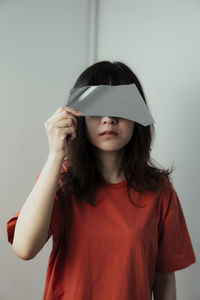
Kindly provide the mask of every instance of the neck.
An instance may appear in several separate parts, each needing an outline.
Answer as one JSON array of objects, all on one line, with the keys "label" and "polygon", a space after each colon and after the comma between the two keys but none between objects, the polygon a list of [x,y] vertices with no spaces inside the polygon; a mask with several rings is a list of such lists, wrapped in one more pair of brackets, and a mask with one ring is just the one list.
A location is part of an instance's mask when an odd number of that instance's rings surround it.
[{"label": "neck", "polygon": [[100,172],[106,181],[110,183],[117,183],[117,182],[125,180],[124,172],[119,173],[119,169],[123,151],[102,151],[98,149],[95,150],[95,155],[97,158]]}]

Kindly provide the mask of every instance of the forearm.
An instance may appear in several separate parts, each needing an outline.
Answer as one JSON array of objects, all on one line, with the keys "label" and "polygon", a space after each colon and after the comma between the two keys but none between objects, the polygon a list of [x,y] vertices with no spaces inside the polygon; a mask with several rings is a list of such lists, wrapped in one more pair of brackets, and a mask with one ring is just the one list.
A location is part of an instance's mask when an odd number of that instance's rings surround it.
[{"label": "forearm", "polygon": [[17,256],[23,259],[29,259],[35,256],[43,246],[46,241],[55,197],[56,189],[57,189],[60,172],[61,167],[63,159],[49,156],[42,170],[38,179],[23,206],[18,217],[16,224],[13,242],[13,250]]},{"label": "forearm", "polygon": [[154,300],[176,300],[176,288],[175,275],[176,274],[172,273],[167,277],[162,276],[164,277],[162,279],[155,281],[153,292]]}]

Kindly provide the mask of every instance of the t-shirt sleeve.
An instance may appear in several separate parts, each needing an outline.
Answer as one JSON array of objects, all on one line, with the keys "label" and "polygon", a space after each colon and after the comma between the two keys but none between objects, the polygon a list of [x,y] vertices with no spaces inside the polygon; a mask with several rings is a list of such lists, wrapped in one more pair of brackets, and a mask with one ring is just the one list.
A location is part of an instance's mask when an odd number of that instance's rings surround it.
[{"label": "t-shirt sleeve", "polygon": [[[52,211],[51,219],[48,231],[48,237],[46,241],[46,243],[53,234],[56,239],[61,233],[63,228],[63,210],[57,192],[58,192],[58,188],[61,182],[60,178],[59,181],[55,196],[54,203]],[[15,227],[20,211],[16,213],[8,220],[7,225],[7,235],[8,241],[11,245],[13,242]],[[63,164],[61,168],[61,172],[66,172],[67,169],[65,164],[63,162]],[[36,177],[34,184],[36,183],[40,175],[41,171],[40,171]]]},{"label": "t-shirt sleeve", "polygon": [[171,272],[185,268],[192,264],[196,262],[196,260],[191,241],[182,209],[179,199],[175,190],[169,181],[166,188],[165,186],[163,193],[161,195],[161,212],[159,229],[158,248],[156,267],[156,272],[161,273],[166,273]]}]

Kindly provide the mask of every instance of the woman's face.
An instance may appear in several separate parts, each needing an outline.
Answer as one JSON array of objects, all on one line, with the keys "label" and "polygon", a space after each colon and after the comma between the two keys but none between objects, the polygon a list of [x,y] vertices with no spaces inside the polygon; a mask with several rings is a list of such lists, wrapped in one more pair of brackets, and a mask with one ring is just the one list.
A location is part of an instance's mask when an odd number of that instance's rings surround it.
[{"label": "woman's face", "polygon": [[[122,149],[130,140],[133,134],[134,130],[135,122],[127,119],[116,117],[89,116],[85,116],[86,134],[89,141],[95,146],[99,149],[105,151],[116,151]],[[116,135],[102,135],[102,132],[110,130],[116,132]]]}]

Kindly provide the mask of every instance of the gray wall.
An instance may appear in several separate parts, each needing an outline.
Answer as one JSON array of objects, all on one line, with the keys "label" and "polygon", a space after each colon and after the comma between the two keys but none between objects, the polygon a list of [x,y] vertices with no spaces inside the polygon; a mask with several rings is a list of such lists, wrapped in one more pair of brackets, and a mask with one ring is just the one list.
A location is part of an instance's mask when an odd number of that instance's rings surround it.
[{"label": "gray wall", "polygon": [[1,177],[0,260],[0,300],[8,300],[12,299],[21,300],[35,300],[42,299],[46,269],[51,248],[51,241],[49,241],[39,254],[32,261],[23,261],[16,257],[12,251],[11,247],[6,241],[5,224],[12,215],[21,208],[32,188],[37,173],[42,169],[48,154],[48,143],[44,125],[45,121],[56,111],[59,106],[64,105],[68,91],[72,86],[80,72],[88,66],[89,40],[89,0],[51,1],[38,0],[34,1],[18,0],[16,1],[0,1],[0,96],[1,106],[0,115],[1,145],[0,154],[1,164],[0,173]]},{"label": "gray wall", "polygon": [[97,56],[98,60],[120,60],[128,64],[138,75],[143,85],[148,103],[155,120],[156,137],[152,154],[153,158],[165,167],[170,166],[173,161],[176,168],[173,174],[173,182],[182,206],[198,262],[183,270],[176,272],[177,290],[178,300],[195,300],[200,299],[200,288],[199,284],[200,272],[200,266],[199,262],[200,256],[199,218],[200,206],[199,196],[200,168],[200,161],[199,157],[200,149],[199,121],[200,105],[200,61],[199,57],[200,49],[200,20],[199,16],[200,8],[200,1],[173,0],[165,1],[154,0],[150,1],[140,0],[101,0],[99,7],[99,14],[98,51]]},{"label": "gray wall", "polygon": [[[23,0],[9,1],[0,1],[0,93],[1,109],[0,113],[1,153],[1,167],[0,171],[1,181],[0,258],[0,300],[27,300],[37,300],[42,298],[46,269],[51,248],[51,239],[38,255],[32,261],[23,261],[16,257],[6,239],[5,223],[14,213],[21,208],[33,185],[36,175],[44,165],[48,152],[48,144],[44,127],[44,123],[55,111],[59,106],[64,105],[67,94],[80,72],[95,60],[122,60],[135,70],[143,85],[151,111],[155,119],[156,139],[152,154],[155,159],[167,168],[174,161],[177,170],[173,173],[174,185],[180,198],[198,262],[187,269],[176,272],[178,300],[196,300],[200,298],[199,279],[200,275],[199,258],[199,235],[197,231],[199,224],[198,213],[200,209],[198,187],[200,176],[199,154],[200,150],[197,117],[199,113],[199,75],[200,65],[199,61],[200,45],[199,41],[200,22],[199,17],[200,1],[169,1],[121,0],[97,1],[93,0],[47,1],[27,1]],[[98,31],[93,27],[98,20]],[[97,11],[99,18],[94,18]],[[100,2],[96,8],[95,2]]]}]

